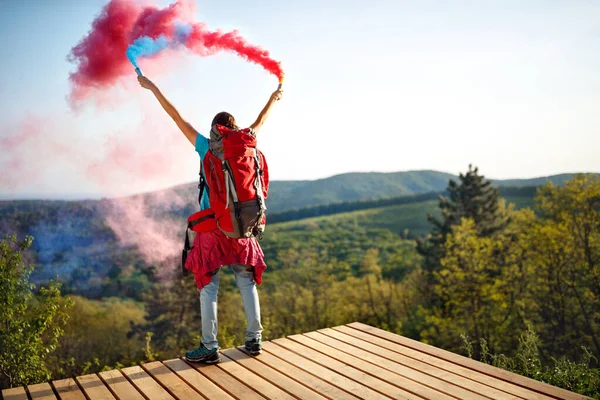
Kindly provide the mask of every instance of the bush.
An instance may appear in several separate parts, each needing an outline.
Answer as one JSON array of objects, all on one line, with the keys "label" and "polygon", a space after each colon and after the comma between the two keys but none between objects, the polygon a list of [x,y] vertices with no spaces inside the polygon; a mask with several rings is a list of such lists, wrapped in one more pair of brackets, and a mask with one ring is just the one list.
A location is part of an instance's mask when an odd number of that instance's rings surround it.
[{"label": "bush", "polygon": [[26,385],[50,379],[51,374],[46,364],[46,360],[49,354],[56,349],[59,339],[62,335],[67,318],[66,310],[72,305],[71,301],[62,297],[60,291],[60,285],[52,281],[45,287],[41,287],[37,295],[33,294],[36,286],[30,283],[30,276],[34,267],[23,262],[23,253],[31,246],[34,238],[28,237],[18,243],[15,235],[5,237],[0,243],[0,388],[5,388]]},{"label": "bush", "polygon": [[[526,330],[519,338],[519,345],[514,357],[509,357],[503,354],[490,354],[485,338],[479,340],[481,351],[480,361],[515,373],[593,398],[600,399],[600,369],[592,367],[593,363],[597,364],[598,362],[587,347],[582,346],[583,355],[577,363],[564,357],[551,359],[549,363],[544,364],[540,358],[539,353],[540,339],[530,325]],[[463,342],[463,349],[468,357],[473,358],[473,342],[464,334],[460,336]]]}]

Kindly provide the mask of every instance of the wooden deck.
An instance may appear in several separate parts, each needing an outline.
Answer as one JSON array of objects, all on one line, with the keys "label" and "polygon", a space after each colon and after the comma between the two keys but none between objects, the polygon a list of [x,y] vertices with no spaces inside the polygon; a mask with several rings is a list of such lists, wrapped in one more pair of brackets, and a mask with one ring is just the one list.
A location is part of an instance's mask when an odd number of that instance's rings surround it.
[{"label": "wooden deck", "polygon": [[180,359],[175,359],[78,377],[6,390],[2,393],[4,400],[38,399],[90,400],[121,399],[238,399],[242,400],[263,399],[461,399],[469,400],[486,399],[586,399],[586,397],[483,364],[455,354],[360,323],[353,323],[347,325],[265,342],[262,355],[250,357],[241,349],[222,350],[222,362],[211,366],[187,363]]}]

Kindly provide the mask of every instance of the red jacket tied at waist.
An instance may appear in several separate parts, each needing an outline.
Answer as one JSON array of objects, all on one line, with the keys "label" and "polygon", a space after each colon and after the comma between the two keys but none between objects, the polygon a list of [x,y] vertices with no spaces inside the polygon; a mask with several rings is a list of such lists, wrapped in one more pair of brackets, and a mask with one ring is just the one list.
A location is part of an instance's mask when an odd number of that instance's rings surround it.
[{"label": "red jacket tied at waist", "polygon": [[248,238],[234,239],[226,237],[219,228],[206,232],[198,232],[195,237],[193,247],[188,256],[185,265],[186,269],[190,270],[194,275],[198,288],[201,289],[211,281],[211,273],[223,266],[238,264],[254,267],[254,279],[257,285],[262,284],[262,274],[267,267],[264,261],[264,254],[256,238]]}]

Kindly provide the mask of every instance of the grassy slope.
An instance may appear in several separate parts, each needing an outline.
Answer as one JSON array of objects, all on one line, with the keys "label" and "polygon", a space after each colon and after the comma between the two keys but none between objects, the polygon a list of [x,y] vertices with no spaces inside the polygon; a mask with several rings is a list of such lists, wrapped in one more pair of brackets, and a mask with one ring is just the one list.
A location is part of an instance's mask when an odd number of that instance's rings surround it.
[{"label": "grassy slope", "polygon": [[[398,234],[403,234],[406,228],[412,235],[422,235],[430,231],[430,226],[427,220],[427,214],[439,215],[437,199],[417,203],[392,206],[337,214],[324,217],[320,217],[269,225],[269,232],[273,231],[281,233],[308,229],[312,226],[351,226],[357,224],[372,229],[385,229]],[[534,202],[531,197],[517,196],[506,196],[507,202],[514,204],[517,209],[521,208],[532,207]]]}]

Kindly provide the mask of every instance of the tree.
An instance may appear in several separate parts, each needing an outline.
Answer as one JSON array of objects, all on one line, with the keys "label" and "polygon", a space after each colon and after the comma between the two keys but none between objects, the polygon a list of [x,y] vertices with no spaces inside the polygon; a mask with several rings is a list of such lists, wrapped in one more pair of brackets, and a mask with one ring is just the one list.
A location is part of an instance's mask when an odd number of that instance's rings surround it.
[{"label": "tree", "polygon": [[536,197],[537,205],[541,218],[531,231],[528,240],[529,246],[528,261],[535,276],[532,295],[537,301],[538,307],[533,310],[531,318],[539,324],[535,327],[542,336],[542,342],[554,349],[560,349],[561,355],[575,356],[576,349],[571,344],[582,340],[586,346],[590,346],[596,356],[600,356],[600,181],[592,176],[578,175],[562,187],[555,186],[550,183],[541,189]]},{"label": "tree", "polygon": [[[473,220],[465,217],[460,224],[453,227],[445,242],[445,255],[441,262],[441,270],[434,272],[436,283],[432,289],[441,302],[424,311],[427,329],[422,332],[422,337],[429,342],[456,351],[461,347],[460,336],[464,335],[484,340],[493,351],[509,351],[514,347],[516,338],[514,334],[523,324],[523,317],[526,306],[524,299],[526,295],[528,273],[523,267],[525,260],[525,245],[522,241],[524,237],[523,232],[528,229],[535,217],[529,209],[512,213],[512,221],[503,234],[486,237],[480,235]],[[481,350],[476,342],[475,354],[479,355]]]},{"label": "tree", "polygon": [[459,336],[464,335],[476,339],[475,354],[484,353],[481,342],[493,352],[513,354],[518,345],[514,333],[529,325],[540,334],[540,358],[546,362],[563,357],[574,360],[581,355],[580,347],[585,347],[597,359],[600,355],[600,184],[596,178],[581,175],[559,187],[549,184],[539,190],[536,200],[537,215],[530,210],[504,211],[501,201],[498,213],[511,221],[504,229],[490,236],[483,236],[472,219],[463,219],[447,236],[439,270],[433,272],[434,283],[431,290],[439,301],[419,310],[424,320],[419,334],[422,338],[441,347],[457,351],[460,347]]},{"label": "tree", "polygon": [[440,196],[439,203],[441,214],[441,219],[430,214],[427,219],[434,227],[426,240],[418,240],[417,245],[417,250],[423,257],[423,268],[426,279],[425,295],[431,305],[440,301],[432,290],[436,282],[435,273],[441,268],[441,261],[445,254],[445,245],[447,236],[452,232],[452,227],[460,223],[463,218],[471,219],[479,236],[484,237],[489,237],[505,228],[508,223],[506,216],[500,212],[499,205],[500,195],[498,190],[491,186],[491,181],[486,181],[484,175],[479,175],[478,170],[470,165],[466,174],[459,174],[459,183],[451,179],[447,189],[448,197]]},{"label": "tree", "polygon": [[121,365],[130,365],[143,361],[143,341],[137,336],[127,337],[133,323],[141,324],[144,320],[145,311],[143,305],[128,299],[106,298],[100,301],[87,299],[79,296],[71,296],[75,306],[69,310],[70,319],[59,342],[57,350],[51,354],[46,363],[53,373],[53,378],[77,376],[86,374]]},{"label": "tree", "polygon": [[[137,335],[141,338],[145,337],[148,332],[152,332],[152,343],[160,357],[173,357],[199,344],[201,331],[201,323],[199,309],[198,291],[194,280],[191,276],[186,279],[179,275],[171,281],[161,282],[144,296],[146,311],[145,321],[141,323],[132,323],[132,330],[129,335]],[[165,262],[165,267],[173,267]]]},{"label": "tree", "polygon": [[23,262],[23,253],[32,245],[33,237],[28,237],[18,243],[15,235],[5,237],[0,243],[0,387],[4,388],[29,384],[50,379],[51,374],[46,365],[46,359],[51,352],[56,349],[58,341],[62,334],[67,318],[66,310],[72,305],[71,301],[61,296],[59,283],[51,282],[45,287],[41,287],[38,294],[34,295],[35,286],[29,282],[34,267]]}]

